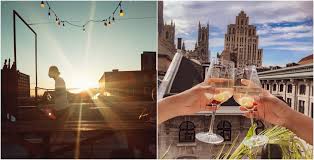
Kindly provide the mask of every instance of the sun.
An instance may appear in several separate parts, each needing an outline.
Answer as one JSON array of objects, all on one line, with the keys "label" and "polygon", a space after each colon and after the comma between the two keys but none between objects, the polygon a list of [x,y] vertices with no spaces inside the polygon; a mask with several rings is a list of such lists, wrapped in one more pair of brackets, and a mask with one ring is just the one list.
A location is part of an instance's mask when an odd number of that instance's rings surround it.
[{"label": "sun", "polygon": [[80,92],[85,91],[91,88],[98,88],[98,84],[95,82],[84,80],[75,80],[75,82],[73,82],[73,92]]}]

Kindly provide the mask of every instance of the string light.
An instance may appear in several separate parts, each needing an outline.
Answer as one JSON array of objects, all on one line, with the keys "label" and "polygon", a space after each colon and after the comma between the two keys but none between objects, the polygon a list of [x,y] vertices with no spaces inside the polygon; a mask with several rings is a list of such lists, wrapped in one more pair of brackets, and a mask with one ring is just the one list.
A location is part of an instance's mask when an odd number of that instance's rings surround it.
[{"label": "string light", "polygon": [[114,17],[118,9],[119,9],[120,12],[118,13],[121,17],[125,15],[125,14],[122,8],[122,1],[119,1],[118,5],[116,7],[112,13],[112,16],[108,16],[110,17],[102,20],[90,20],[86,21],[83,25],[79,25],[71,23],[70,21],[62,20],[60,19],[50,5],[48,1],[41,1],[40,5],[42,9],[43,8],[45,7],[45,3],[49,8],[48,10],[48,14],[49,20],[51,17],[51,13],[53,13],[55,17],[56,21],[56,23],[59,27],[62,23],[63,28],[65,25],[65,23],[67,23],[71,26],[78,27],[83,29],[84,32],[86,28],[89,23],[94,22],[94,23],[99,22],[103,22],[105,27],[109,26],[115,22],[115,18]]},{"label": "string light", "polygon": [[119,4],[120,10],[119,15],[122,17],[125,15],[121,5],[121,3]]},{"label": "string light", "polygon": [[43,8],[45,7],[44,1],[41,1],[40,7]]},{"label": "string light", "polygon": [[48,16],[49,20],[51,17],[50,8],[49,6]]}]

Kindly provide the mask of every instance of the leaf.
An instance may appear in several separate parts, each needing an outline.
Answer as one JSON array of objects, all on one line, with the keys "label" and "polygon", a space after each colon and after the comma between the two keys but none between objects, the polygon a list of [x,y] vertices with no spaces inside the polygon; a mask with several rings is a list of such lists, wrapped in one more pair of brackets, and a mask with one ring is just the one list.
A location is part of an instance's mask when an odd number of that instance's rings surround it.
[{"label": "leaf", "polygon": [[216,156],[216,159],[220,159],[220,157],[222,153],[225,146],[225,142],[222,147]]}]

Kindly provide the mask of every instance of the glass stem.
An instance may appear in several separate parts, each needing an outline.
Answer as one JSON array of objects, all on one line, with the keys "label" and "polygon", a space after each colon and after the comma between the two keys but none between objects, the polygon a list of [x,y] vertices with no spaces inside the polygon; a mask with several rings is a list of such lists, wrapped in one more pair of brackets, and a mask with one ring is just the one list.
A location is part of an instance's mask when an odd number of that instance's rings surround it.
[{"label": "glass stem", "polygon": [[209,128],[209,132],[207,133],[212,134],[213,132],[213,128],[215,117],[216,110],[218,106],[216,104],[215,106],[211,105],[214,107],[214,111],[213,109],[212,114]]},{"label": "glass stem", "polygon": [[[251,122],[251,126],[255,125],[254,124],[254,120],[252,114],[250,117]],[[253,131],[253,135],[256,135],[255,130]],[[253,114],[253,112],[254,111],[250,110],[250,113]]]}]

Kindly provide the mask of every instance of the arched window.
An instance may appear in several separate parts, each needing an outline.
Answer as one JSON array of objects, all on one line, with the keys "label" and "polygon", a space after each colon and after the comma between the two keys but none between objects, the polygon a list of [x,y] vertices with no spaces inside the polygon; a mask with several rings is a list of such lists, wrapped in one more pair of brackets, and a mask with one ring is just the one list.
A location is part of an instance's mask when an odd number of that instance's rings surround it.
[{"label": "arched window", "polygon": [[224,121],[220,121],[217,126],[217,133],[223,137],[224,139],[224,141],[231,141],[231,127],[232,127],[230,122],[223,120]]},{"label": "arched window", "polygon": [[276,91],[276,84],[273,84],[273,91]]},{"label": "arched window", "polygon": [[279,91],[282,92],[283,92],[284,85],[282,84],[280,84]]},{"label": "arched window", "polygon": [[166,39],[170,38],[169,37],[169,32],[167,30],[166,35]]},{"label": "arched window", "polygon": [[179,127],[179,142],[195,142],[195,128],[194,123],[193,123],[190,121],[185,121],[181,123]]},{"label": "arched window", "polygon": [[289,84],[288,87],[287,91],[288,90],[287,92],[290,93],[292,93],[292,84]]},{"label": "arched window", "polygon": [[255,121],[255,122],[257,126],[256,127],[256,131],[255,129],[256,134],[258,134],[264,130],[265,128],[265,127],[262,121],[258,120]]},{"label": "arched window", "polygon": [[305,95],[306,89],[306,87],[303,83],[301,86],[300,84],[299,94],[301,95]]},{"label": "arched window", "polygon": [[203,32],[202,34],[202,39],[201,37],[202,41],[204,41],[205,34]]}]

